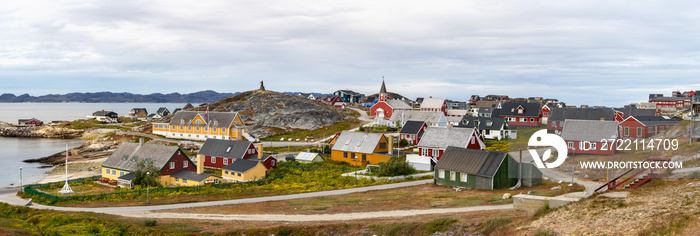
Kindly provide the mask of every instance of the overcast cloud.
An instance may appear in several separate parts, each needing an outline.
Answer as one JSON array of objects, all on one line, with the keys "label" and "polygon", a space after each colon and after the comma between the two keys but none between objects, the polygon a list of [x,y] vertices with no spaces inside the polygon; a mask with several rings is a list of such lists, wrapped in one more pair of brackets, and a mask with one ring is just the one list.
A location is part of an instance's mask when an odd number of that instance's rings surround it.
[{"label": "overcast cloud", "polygon": [[507,94],[513,97],[543,96],[557,98],[571,104],[619,106],[632,102],[644,101],[649,93],[663,93],[669,95],[672,90],[700,90],[697,76],[700,71],[700,6],[694,1],[635,1],[631,2],[591,1],[352,1],[5,1],[0,10],[0,93],[41,95],[58,93],[103,91],[145,93],[193,92],[203,90],[231,92],[255,89],[263,79],[267,88],[274,91],[332,92],[338,89],[350,89],[367,94],[378,93],[381,77],[385,76],[388,90],[410,97],[433,96],[465,101],[472,94]]}]

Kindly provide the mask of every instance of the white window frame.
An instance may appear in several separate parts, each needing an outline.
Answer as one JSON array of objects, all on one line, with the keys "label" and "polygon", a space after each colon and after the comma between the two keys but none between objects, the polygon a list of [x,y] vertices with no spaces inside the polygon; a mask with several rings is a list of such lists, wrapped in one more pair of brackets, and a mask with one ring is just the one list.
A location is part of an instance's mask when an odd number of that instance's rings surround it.
[{"label": "white window frame", "polygon": [[591,144],[591,150],[598,150],[596,148],[596,144],[597,143],[593,142]]},{"label": "white window frame", "polygon": [[445,171],[441,169],[439,169],[438,172],[438,178],[444,179],[445,177]]},{"label": "white window frame", "polygon": [[456,181],[456,172],[452,171],[450,173],[450,180],[452,181]]},{"label": "white window frame", "polygon": [[460,176],[461,182],[466,183],[467,183],[468,179],[468,175],[465,173],[460,173]]},{"label": "white window frame", "polygon": [[216,158],[212,156],[211,158],[211,162],[214,163],[216,163]]},{"label": "white window frame", "polygon": [[178,183],[179,181],[179,180],[176,176],[175,178],[175,182]]},{"label": "white window frame", "polygon": [[573,149],[574,146],[574,142],[570,141],[569,141],[567,145],[568,149]]},{"label": "white window frame", "polygon": [[187,168],[188,166],[188,164],[189,162],[185,160],[184,162],[183,160],[183,168]]},{"label": "white window frame", "polygon": [[428,149],[424,148],[422,148],[422,156],[428,156]]},{"label": "white window frame", "polygon": [[174,169],[175,167],[175,162],[170,162],[169,166],[170,164],[170,169]]},{"label": "white window frame", "polygon": [[223,163],[224,165],[228,165],[228,158],[223,158]]}]

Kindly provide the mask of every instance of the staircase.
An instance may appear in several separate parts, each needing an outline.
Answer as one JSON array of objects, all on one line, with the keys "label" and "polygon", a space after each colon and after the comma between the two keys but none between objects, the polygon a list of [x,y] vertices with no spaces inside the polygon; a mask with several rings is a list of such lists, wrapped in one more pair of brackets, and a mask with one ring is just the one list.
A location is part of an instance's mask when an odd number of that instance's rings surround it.
[{"label": "staircase", "polygon": [[625,186],[624,185],[623,189],[634,189],[653,179],[653,175],[652,173],[648,173],[637,179],[636,180],[629,183]]},{"label": "staircase", "polygon": [[[602,185],[593,192],[596,192],[606,187],[607,187],[607,190],[613,190],[625,184],[623,189],[634,189],[648,182],[655,177],[654,170],[652,169],[629,169],[620,175],[614,178],[608,182]],[[670,161],[670,158],[649,158],[644,161],[646,162],[664,162]],[[622,178],[628,174],[631,174],[623,180],[618,182],[618,180]],[[634,179],[634,181],[630,180]]]}]

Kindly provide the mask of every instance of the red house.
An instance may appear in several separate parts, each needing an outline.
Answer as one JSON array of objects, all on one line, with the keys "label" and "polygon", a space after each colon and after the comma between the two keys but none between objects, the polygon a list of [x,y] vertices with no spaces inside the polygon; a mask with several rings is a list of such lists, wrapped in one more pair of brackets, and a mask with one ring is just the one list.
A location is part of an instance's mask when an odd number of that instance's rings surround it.
[{"label": "red house", "polygon": [[204,158],[204,167],[221,168],[233,163],[233,159],[248,159],[257,157],[258,151],[254,146],[252,142],[246,141],[240,141],[216,139],[207,139],[198,153],[197,158]]},{"label": "red house", "polygon": [[619,137],[618,126],[618,122],[614,121],[588,120],[580,120],[566,119],[564,127],[561,136],[567,144],[569,154],[586,154],[611,155],[617,152],[614,144],[612,143]]},{"label": "red house", "polygon": [[446,100],[442,98],[436,98],[428,97],[430,98],[425,98],[422,102],[420,107],[420,111],[441,112],[446,115],[447,115],[447,107]]},{"label": "red house", "polygon": [[442,155],[448,146],[480,150],[482,150],[486,148],[483,139],[477,128],[445,128],[431,127],[426,129],[425,133],[418,144],[419,151],[419,155],[425,157],[430,157],[435,160],[439,160]]},{"label": "red house", "polygon": [[383,118],[391,118],[395,110],[412,110],[412,107],[404,102],[399,100],[388,99],[387,94],[388,96],[385,85],[384,81],[382,81],[381,89],[380,90],[378,99],[379,101],[371,107],[370,116],[374,117]]},{"label": "red house", "polygon": [[506,102],[502,104],[502,108],[500,112],[500,117],[507,120],[509,125],[514,126],[519,126],[538,127],[542,125],[542,111],[539,103],[515,102]]},{"label": "red house", "polygon": [[621,129],[621,136],[625,138],[647,138],[669,129],[676,125],[679,121],[669,117],[663,116],[630,116],[620,123]]},{"label": "red house", "polygon": [[545,104],[546,105],[543,105],[541,109],[542,117],[542,122],[546,123],[548,119],[550,111],[550,110],[549,106]]},{"label": "red house", "polygon": [[345,106],[345,104],[341,97],[340,97],[336,95],[332,96],[319,98],[317,98],[317,101],[326,104],[330,106],[333,106],[337,108],[344,108]]},{"label": "red house", "polygon": [[43,121],[37,120],[39,119],[32,118],[30,119],[19,119],[18,122],[18,126],[41,126],[43,125]]},{"label": "red house", "polygon": [[417,145],[419,142],[428,126],[424,121],[418,121],[408,120],[403,126],[399,133],[400,139],[404,139],[413,145]]}]

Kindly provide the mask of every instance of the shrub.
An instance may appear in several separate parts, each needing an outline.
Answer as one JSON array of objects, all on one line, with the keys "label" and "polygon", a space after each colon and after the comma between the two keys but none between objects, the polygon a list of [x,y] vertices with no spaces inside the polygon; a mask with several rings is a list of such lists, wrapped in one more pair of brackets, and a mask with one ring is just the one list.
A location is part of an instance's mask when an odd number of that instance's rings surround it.
[{"label": "shrub", "polygon": [[512,221],[512,219],[508,217],[497,217],[488,220],[483,223],[480,232],[484,234],[489,234],[501,228]]},{"label": "shrub", "polygon": [[451,218],[440,218],[432,220],[425,225],[426,229],[428,232],[432,232],[443,231],[447,229],[454,223],[458,221],[457,219]]},{"label": "shrub", "polygon": [[151,227],[156,226],[157,224],[157,220],[153,219],[148,219],[150,220],[145,220],[144,222],[144,226]]},{"label": "shrub", "polygon": [[533,234],[533,236],[554,236],[559,234],[556,231],[552,230],[540,230]]},{"label": "shrub", "polygon": [[416,173],[416,170],[406,162],[397,157],[393,156],[387,162],[383,162],[379,163],[380,169],[378,173],[379,176],[395,176],[408,175]]},{"label": "shrub", "polygon": [[409,145],[409,142],[405,139],[401,139],[399,142],[399,146],[401,146],[405,147]]}]

